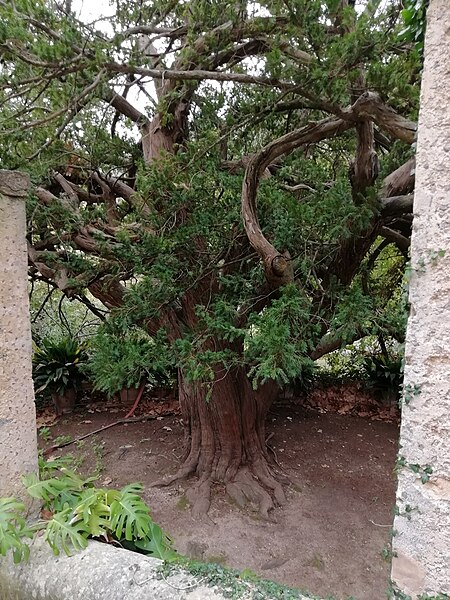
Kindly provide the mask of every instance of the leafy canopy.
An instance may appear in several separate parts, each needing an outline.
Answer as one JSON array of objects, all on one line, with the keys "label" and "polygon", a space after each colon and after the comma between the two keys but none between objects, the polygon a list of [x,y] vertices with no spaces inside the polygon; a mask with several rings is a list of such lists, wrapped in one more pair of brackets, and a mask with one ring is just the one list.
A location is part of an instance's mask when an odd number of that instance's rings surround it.
[{"label": "leafy canopy", "polygon": [[[112,394],[124,380],[128,386],[140,380],[144,362],[151,363],[150,374],[178,364],[191,379],[209,382],[242,365],[257,383],[272,378],[285,382],[317,357],[370,333],[401,338],[404,321],[401,286],[411,224],[407,208],[392,215],[382,202],[386,195],[400,197],[411,191],[411,182],[386,188],[385,179],[410,160],[421,66],[420,49],[400,37],[404,24],[398,3],[367,1],[356,11],[350,3],[331,0],[266,0],[257,4],[243,1],[135,2],[117,0],[114,17],[88,24],[50,0],[20,0],[0,3],[0,106],[0,152],[3,167],[29,171],[33,184],[28,204],[31,277],[55,284],[66,296],[92,305],[92,295],[115,315],[99,333],[98,386]],[[286,146],[259,174],[256,219],[245,230],[242,221],[242,176],[255,157],[262,160],[285,142],[283,136],[304,131],[303,141]],[[257,229],[289,263],[292,274],[287,286],[273,286],[260,265],[267,258],[248,233]],[[101,379],[101,360],[117,366],[114,377]],[[363,111],[357,101],[362,97],[368,104]]]}]

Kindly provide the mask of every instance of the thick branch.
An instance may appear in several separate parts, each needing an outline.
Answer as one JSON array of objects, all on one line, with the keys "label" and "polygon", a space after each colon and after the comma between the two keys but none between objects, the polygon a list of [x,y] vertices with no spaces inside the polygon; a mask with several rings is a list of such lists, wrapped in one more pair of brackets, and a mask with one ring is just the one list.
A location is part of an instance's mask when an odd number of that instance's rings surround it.
[{"label": "thick branch", "polygon": [[[360,122],[362,117],[369,118],[389,132],[395,132],[396,137],[412,142],[415,135],[415,125],[398,115],[391,109],[383,104],[376,93],[366,92],[349,108],[345,109],[345,119],[328,118],[294,131],[273,141],[252,157],[248,163],[243,181],[241,207],[244,225],[249,241],[262,260],[267,280],[274,287],[285,284],[293,279],[292,265],[289,256],[278,251],[265,237],[260,226],[256,209],[257,190],[262,176],[269,165],[280,156],[285,155],[305,144],[315,143],[324,139],[339,135],[356,125],[359,136],[359,159],[362,181],[366,187],[372,183],[377,173],[377,165],[373,151],[374,136],[373,127]],[[411,177],[411,166],[403,165],[389,183],[391,190],[396,189],[401,178],[402,185],[409,184]],[[370,105],[373,113],[368,112]]]},{"label": "thick branch", "polygon": [[415,177],[415,158],[413,157],[385,178],[381,191],[381,197],[388,197],[399,196],[411,193],[414,189]]},{"label": "thick branch", "polygon": [[351,344],[360,339],[366,335],[364,332],[358,330],[354,332],[352,336],[346,336],[345,339],[339,333],[328,333],[320,340],[315,349],[311,352],[310,357],[312,360],[316,360],[329,353],[339,349],[346,345]]},{"label": "thick branch", "polygon": [[[117,94],[110,89],[106,88],[102,94],[102,98],[120,113],[128,118],[135,123],[141,126],[148,122],[148,118],[141,112],[137,109],[121,95]],[[130,70],[128,71],[131,73],[134,71]]]},{"label": "thick branch", "polygon": [[377,93],[368,91],[361,95],[352,107],[352,118],[363,119],[369,119],[375,123],[382,129],[387,132],[395,138],[411,144],[416,140],[417,124],[403,117],[397,113],[391,108],[382,102],[381,98]]},{"label": "thick branch", "polygon": [[244,83],[260,85],[272,88],[275,87],[287,91],[295,91],[297,86],[290,82],[268,77],[255,76],[241,73],[229,73],[221,71],[213,71],[197,69],[191,70],[157,69],[117,64],[119,63],[106,63],[105,66],[110,72],[121,73],[133,73],[158,79],[193,81],[211,80],[218,81],[232,81],[238,83]]},{"label": "thick branch", "polygon": [[381,213],[383,217],[389,217],[400,216],[405,213],[412,213],[413,209],[413,205],[414,195],[409,193],[408,195],[387,197],[388,198],[381,198]]},{"label": "thick branch", "polygon": [[387,240],[395,244],[402,253],[406,256],[408,252],[410,245],[410,239],[404,236],[398,232],[390,228],[386,227],[381,227],[380,231],[380,235],[381,235]]},{"label": "thick branch", "polygon": [[356,157],[350,169],[350,178],[352,187],[354,203],[357,205],[362,203],[364,197],[364,193],[368,187],[373,185],[378,175],[379,169],[378,159],[374,147],[374,126],[372,122],[365,122],[356,124],[357,140],[358,138]]},{"label": "thick branch", "polygon": [[119,307],[123,302],[123,298],[125,290],[124,286],[117,279],[110,275],[105,275],[104,277],[100,278],[88,285],[88,288],[91,294],[99,300],[109,309]]},{"label": "thick branch", "polygon": [[339,135],[353,126],[351,122],[333,118],[328,118],[316,123],[310,124],[298,130],[292,132],[273,141],[250,159],[244,177],[242,191],[242,215],[246,232],[251,245],[262,259],[267,280],[271,286],[277,287],[293,280],[293,270],[289,255],[285,252],[281,253],[267,240],[261,229],[257,215],[256,206],[257,191],[261,177],[268,166],[276,159],[291,152],[302,145],[316,142]]}]

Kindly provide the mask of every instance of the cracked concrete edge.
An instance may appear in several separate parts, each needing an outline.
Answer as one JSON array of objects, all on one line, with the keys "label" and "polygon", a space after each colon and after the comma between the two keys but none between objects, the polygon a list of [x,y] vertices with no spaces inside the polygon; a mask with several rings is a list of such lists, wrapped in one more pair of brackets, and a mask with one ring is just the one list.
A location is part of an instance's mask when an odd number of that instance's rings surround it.
[{"label": "cracked concrete edge", "polygon": [[163,598],[169,600],[223,600],[224,596],[214,590],[203,585],[191,576],[180,574],[164,579],[157,575],[162,561],[144,556],[133,552],[96,542],[90,542],[86,550],[76,553],[70,557],[62,554],[56,558],[43,538],[37,538],[32,542],[30,561],[14,565],[10,556],[0,559],[0,599],[5,600],[69,600],[147,600]]},{"label": "cracked concrete edge", "polygon": [[[208,587],[203,580],[181,571],[168,577],[162,577],[159,571],[162,561],[91,540],[86,550],[77,553],[70,557],[63,554],[56,558],[41,536],[32,541],[30,560],[14,566],[11,556],[0,557],[0,600],[105,600],[160,600],[225,600],[226,596],[221,593],[218,587]],[[248,600],[252,597],[249,584],[249,594],[244,596]],[[301,596],[301,600],[309,600]]]}]

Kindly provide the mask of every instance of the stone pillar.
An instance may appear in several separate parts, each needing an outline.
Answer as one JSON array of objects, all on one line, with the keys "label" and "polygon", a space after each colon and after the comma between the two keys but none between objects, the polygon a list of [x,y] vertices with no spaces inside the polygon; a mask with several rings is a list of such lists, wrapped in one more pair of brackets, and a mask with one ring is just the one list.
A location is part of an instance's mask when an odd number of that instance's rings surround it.
[{"label": "stone pillar", "polygon": [[36,424],[31,358],[32,349],[29,310],[28,292],[25,199],[29,184],[28,177],[22,173],[0,170],[0,496],[15,496],[23,500],[27,500],[21,480],[21,474],[37,471],[37,447]]},{"label": "stone pillar", "polygon": [[399,476],[397,496],[397,514],[394,523],[392,578],[398,598],[410,597],[414,599],[423,593],[438,599],[450,593],[450,26],[450,0],[431,0],[428,15],[418,134],[413,235],[411,249],[410,308],[405,353],[405,372],[399,457]]}]

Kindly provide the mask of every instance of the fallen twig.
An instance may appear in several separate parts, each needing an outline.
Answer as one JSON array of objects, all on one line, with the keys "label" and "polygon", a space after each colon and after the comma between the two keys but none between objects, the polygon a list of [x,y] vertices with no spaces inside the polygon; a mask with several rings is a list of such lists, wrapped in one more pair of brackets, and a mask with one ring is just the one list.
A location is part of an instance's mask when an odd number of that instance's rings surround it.
[{"label": "fallen twig", "polygon": [[114,422],[104,426],[95,430],[66,442],[59,444],[54,445],[46,449],[43,454],[46,456],[53,452],[53,451],[70,445],[78,442],[96,434],[104,431],[118,425],[123,424],[139,422],[147,420],[157,419],[160,416],[164,416],[159,414],[153,415],[146,415],[139,417],[126,418],[122,418]]},{"label": "fallen twig", "polygon": [[370,519],[369,518],[369,522],[376,526],[381,527],[385,527],[387,528],[392,527],[392,523],[391,525],[379,524]]},{"label": "fallen twig", "polygon": [[128,412],[124,418],[127,419],[132,417],[140,401],[144,391],[145,385],[145,379],[140,385],[136,399],[132,407],[129,412]]}]

